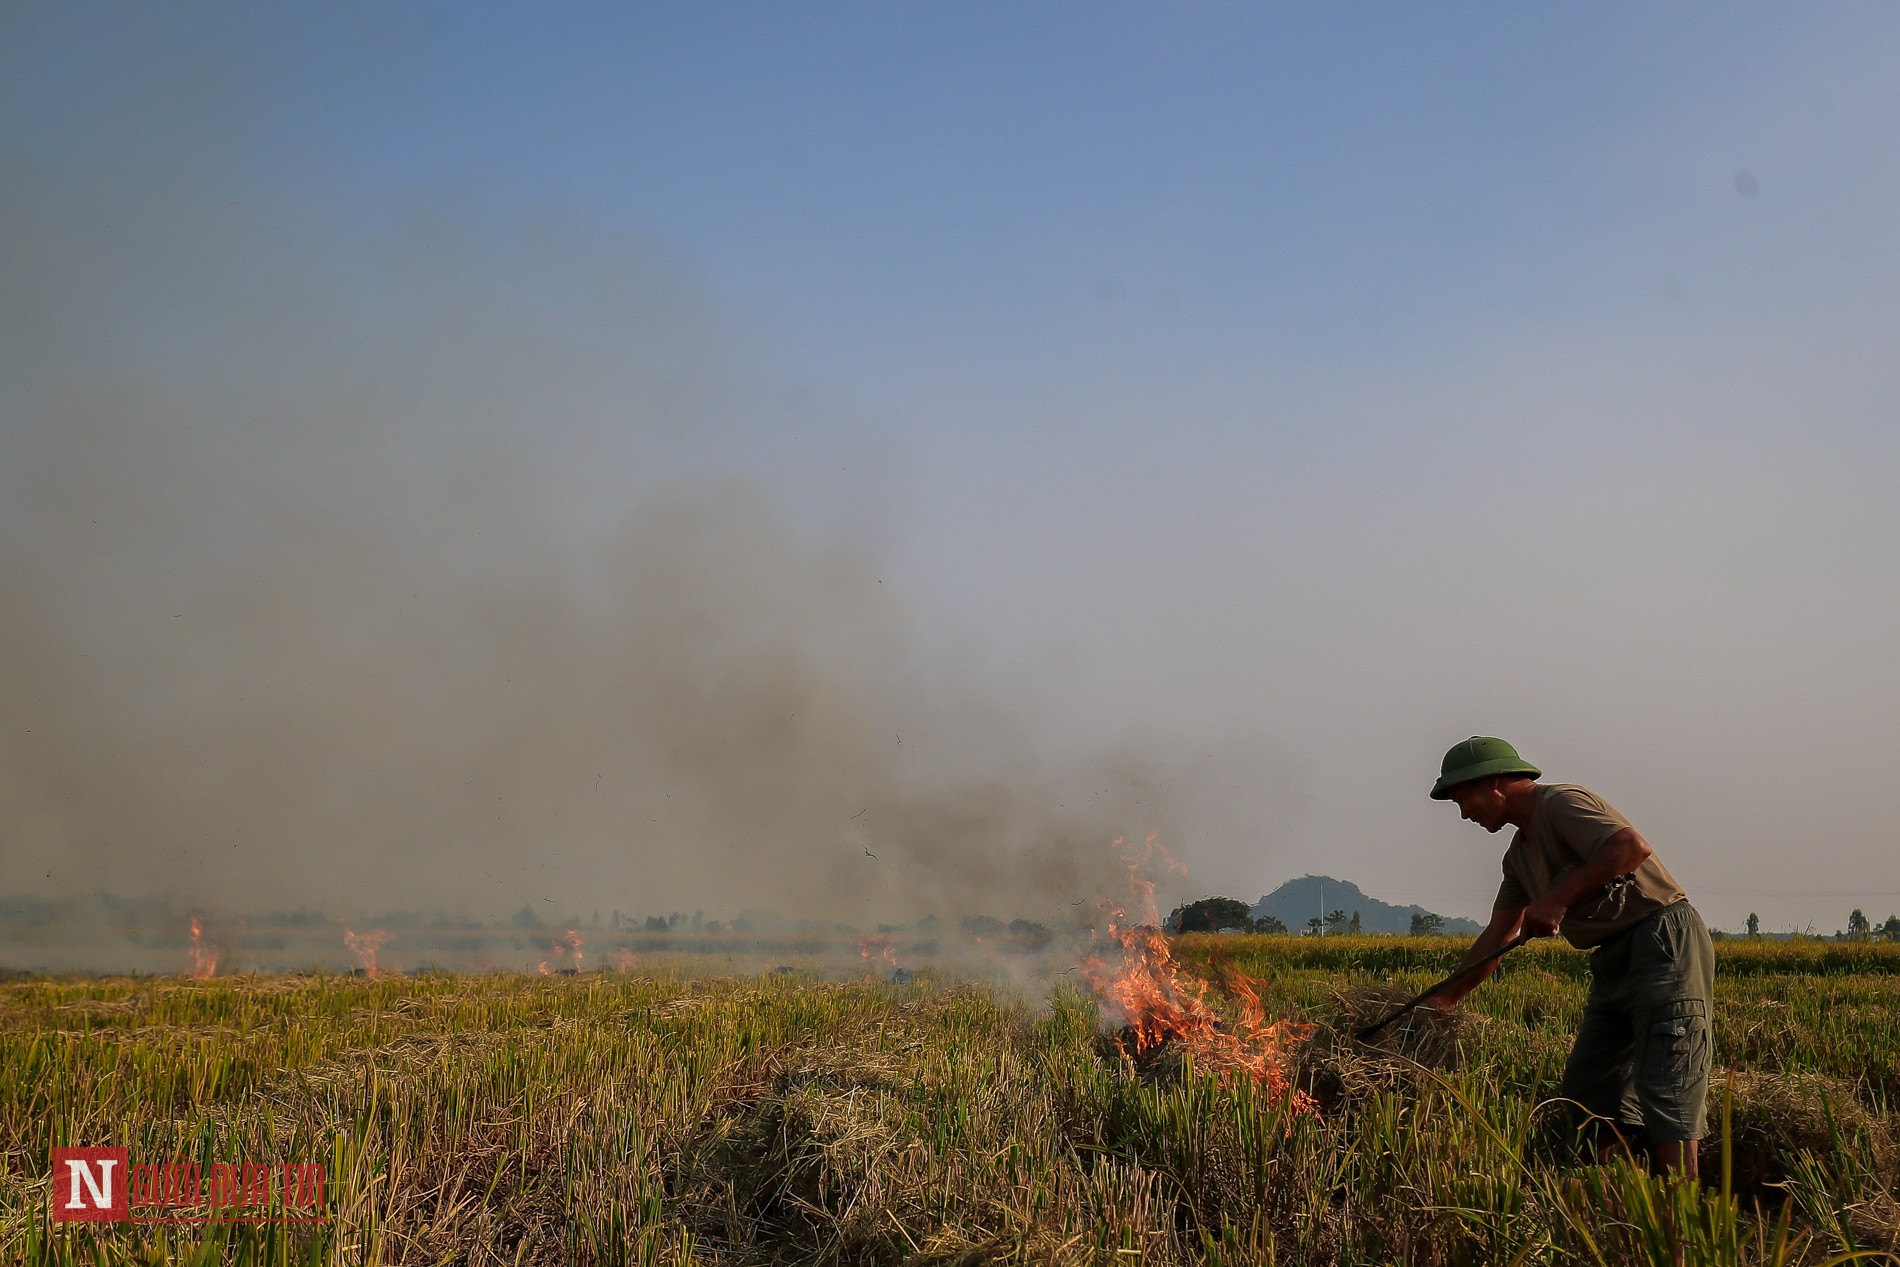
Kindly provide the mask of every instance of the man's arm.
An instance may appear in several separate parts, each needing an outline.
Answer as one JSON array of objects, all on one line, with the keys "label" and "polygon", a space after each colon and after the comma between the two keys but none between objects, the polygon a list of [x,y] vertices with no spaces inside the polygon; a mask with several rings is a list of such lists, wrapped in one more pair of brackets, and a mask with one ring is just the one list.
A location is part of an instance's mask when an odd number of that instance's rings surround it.
[{"label": "man's arm", "polygon": [[1523,927],[1535,937],[1555,935],[1569,908],[1582,898],[1599,890],[1617,878],[1635,871],[1654,851],[1634,828],[1625,827],[1607,840],[1589,861],[1569,874],[1549,892],[1529,905],[1522,913]]},{"label": "man's arm", "polygon": [[[1488,925],[1475,941],[1458,965],[1459,971],[1481,960],[1504,945],[1517,935],[1526,915],[1526,907],[1496,908]],[[1496,969],[1498,962],[1494,960],[1479,970],[1439,991],[1430,1001],[1432,1006],[1442,1010],[1453,1006],[1485,979]]]}]

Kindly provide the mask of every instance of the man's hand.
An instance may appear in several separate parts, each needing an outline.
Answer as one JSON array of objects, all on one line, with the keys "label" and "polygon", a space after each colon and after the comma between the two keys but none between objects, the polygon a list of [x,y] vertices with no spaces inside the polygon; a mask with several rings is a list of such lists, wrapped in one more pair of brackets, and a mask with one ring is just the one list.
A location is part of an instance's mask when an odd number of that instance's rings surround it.
[{"label": "man's hand", "polygon": [[[1455,972],[1474,967],[1505,945],[1518,934],[1525,909],[1513,908],[1494,908],[1491,920],[1460,961]],[[1495,970],[1496,965],[1495,960],[1437,991],[1425,1004],[1443,1012],[1453,1008]]]},{"label": "man's hand", "polygon": [[1522,930],[1535,937],[1556,936],[1569,907],[1557,893],[1553,892],[1539,899],[1526,908],[1523,915]]},{"label": "man's hand", "polygon": [[1523,929],[1538,937],[1557,935],[1568,909],[1574,904],[1592,899],[1614,880],[1633,873],[1654,851],[1633,828],[1625,827],[1601,845],[1592,859],[1567,875],[1546,894],[1523,911]]}]

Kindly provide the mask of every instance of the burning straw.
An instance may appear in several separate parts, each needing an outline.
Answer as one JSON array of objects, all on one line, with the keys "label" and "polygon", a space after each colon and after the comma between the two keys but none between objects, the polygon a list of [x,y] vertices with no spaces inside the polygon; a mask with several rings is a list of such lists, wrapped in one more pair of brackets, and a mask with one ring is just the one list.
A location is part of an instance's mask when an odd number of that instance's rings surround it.
[{"label": "burning straw", "polygon": [[1143,918],[1131,922],[1125,907],[1107,906],[1107,934],[1093,938],[1094,949],[1079,965],[1111,1021],[1123,1026],[1113,1045],[1136,1067],[1150,1067],[1160,1058],[1191,1060],[1195,1067],[1222,1080],[1246,1076],[1276,1101],[1287,1099],[1302,1112],[1313,1108],[1311,1100],[1292,1083],[1292,1052],[1310,1036],[1313,1027],[1285,1020],[1268,1023],[1253,979],[1231,971],[1222,984],[1242,1011],[1235,1025],[1226,1026],[1207,999],[1208,983],[1183,979],[1159,925],[1150,870],[1156,862],[1181,875],[1185,870],[1149,836],[1139,851],[1114,842],[1124,853],[1135,907]]},{"label": "burning straw", "polygon": [[537,966],[540,975],[577,975],[581,969],[584,959],[582,935],[576,930],[568,929],[564,937],[551,943],[552,959],[555,966],[551,970],[548,959],[540,961]]},{"label": "burning straw", "polygon": [[359,973],[373,979],[379,975],[378,955],[382,947],[390,938],[391,934],[384,930],[371,930],[360,934],[346,929],[343,934],[345,943],[359,961]]},{"label": "burning straw", "polygon": [[205,941],[203,919],[195,913],[190,916],[190,953],[192,964],[189,975],[192,979],[207,980],[216,976],[219,958],[217,950]]}]

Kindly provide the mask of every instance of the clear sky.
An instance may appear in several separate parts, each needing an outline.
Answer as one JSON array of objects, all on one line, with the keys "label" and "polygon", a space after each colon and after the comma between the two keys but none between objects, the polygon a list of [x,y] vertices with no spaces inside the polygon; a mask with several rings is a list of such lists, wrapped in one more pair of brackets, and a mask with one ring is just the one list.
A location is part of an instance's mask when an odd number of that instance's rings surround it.
[{"label": "clear sky", "polygon": [[[1259,894],[1308,870],[1350,878],[1377,897],[1481,916],[1503,846],[1423,797],[1446,745],[1475,732],[1506,735],[1558,780],[1589,784],[1633,817],[1714,923],[1838,929],[1851,906],[1900,911],[1900,855],[1885,793],[1900,757],[1900,126],[1900,11],[1889,5],[493,5],[152,6],[10,5],[0,17],[0,444],[9,569],[45,629],[10,634],[13,734],[0,799],[18,840],[12,879],[72,889],[154,818],[227,822],[236,796],[265,821],[360,825],[390,771],[427,765],[434,739],[363,745],[345,797],[300,783],[267,790],[238,755],[287,732],[334,764],[388,703],[240,705],[213,683],[248,655],[262,684],[293,665],[455,660],[460,597],[391,642],[391,596],[421,574],[524,593],[616,532],[716,535],[725,511],[642,518],[669,489],[742,486],[762,501],[773,563],[728,542],[707,556],[761,581],[731,604],[697,593],[719,641],[786,627],[819,681],[890,680],[832,734],[745,786],[762,824],[779,783],[832,788],[813,824],[872,782],[901,836],[916,772],[864,754],[892,715],[942,743],[939,768],[1084,767],[1097,747],[1126,754],[1171,791],[1162,829],[1193,873],[1178,896]],[[618,744],[647,796],[694,760],[552,706],[520,741],[435,762],[542,795],[550,734]],[[198,751],[223,775],[161,797],[140,757],[113,767],[103,818],[71,809],[87,754]],[[506,667],[612,642],[523,621],[459,659]],[[716,901],[716,884],[639,858],[615,874],[659,904]],[[580,826],[516,818],[513,832],[602,835],[641,802],[633,793]],[[202,598],[189,639],[142,621],[184,591]],[[238,602],[232,588],[273,570],[312,587]],[[119,538],[79,509],[112,497],[140,506]],[[842,608],[816,601],[838,556],[859,576]],[[281,604],[337,623],[259,624]],[[280,859],[255,873],[302,885],[309,875]],[[210,867],[194,826],[179,865]],[[101,720],[129,695],[148,721]],[[561,882],[581,900],[591,860]]]}]

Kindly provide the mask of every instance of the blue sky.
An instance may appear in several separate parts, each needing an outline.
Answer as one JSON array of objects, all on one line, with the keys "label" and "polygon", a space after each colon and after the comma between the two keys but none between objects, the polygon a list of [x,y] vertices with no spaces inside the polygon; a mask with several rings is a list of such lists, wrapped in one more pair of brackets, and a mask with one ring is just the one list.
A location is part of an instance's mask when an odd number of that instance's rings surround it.
[{"label": "blue sky", "polygon": [[1720,176],[1685,200],[1680,169],[1630,170],[1630,151],[1687,102],[1725,97],[1740,106],[1802,35],[1786,13],[1739,24],[1728,9],[1557,13],[1507,8],[1406,19],[1313,6],[1270,14],[1240,7],[1011,9],[870,7],[604,11],[550,28],[520,11],[450,11],[340,29],[327,15],[256,32],[241,44],[241,79],[270,81],[249,160],[256,180],[327,198],[371,227],[438,197],[504,217],[566,213],[661,240],[720,296],[779,331],[824,334],[796,351],[829,374],[888,357],[915,373],[974,355],[993,373],[1046,374],[1048,364],[1112,356],[1133,342],[1173,361],[1271,346],[1279,356],[1352,361],[1433,346],[1447,317],[1507,321],[1554,302],[1604,305],[1620,297],[1590,248],[1658,206],[1721,232],[1743,210],[1728,179],[1762,140],[1744,116],[1691,141]]},{"label": "blue sky", "polygon": [[[1445,746],[1471,732],[1504,732],[1638,818],[1715,921],[1839,927],[1851,894],[1900,908],[1900,872],[1875,795],[1817,794],[1837,781],[1877,787],[1897,752],[1895,439],[1900,18],[1887,6],[881,5],[784,6],[15,8],[0,22],[0,160],[12,174],[7,249],[29,267],[6,293],[18,361],[4,402],[16,474],[45,459],[58,412],[104,365],[180,403],[177,424],[237,472],[221,495],[258,499],[257,474],[427,525],[429,504],[388,491],[436,460],[538,490],[511,514],[595,526],[669,480],[740,474],[764,487],[797,533],[863,550],[906,612],[905,656],[1010,701],[1041,752],[1112,742],[1211,765],[1182,778],[1181,849],[1204,884],[1250,898],[1293,873],[1331,870],[1384,897],[1482,913],[1497,846],[1418,798]],[[151,498],[194,524],[180,558],[243,539],[186,478]],[[131,554],[65,559],[49,544],[36,563],[128,577]],[[86,621],[106,620],[118,591],[102,580]]]}]

